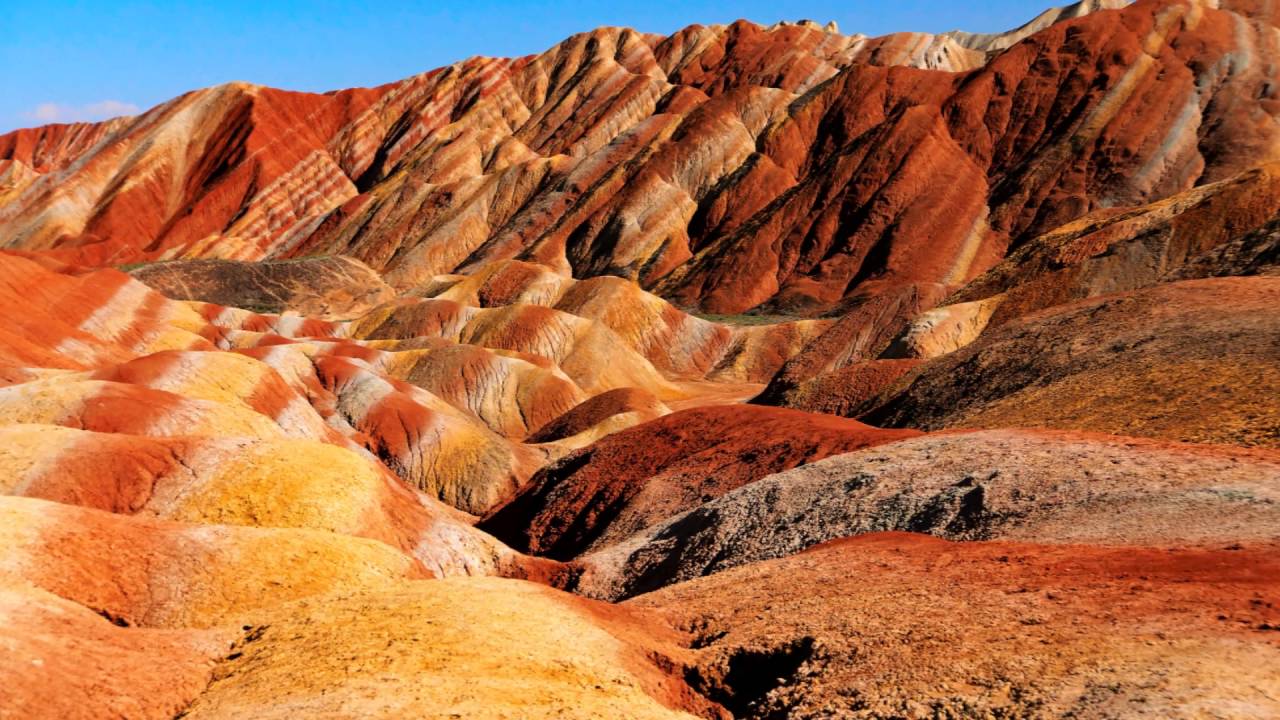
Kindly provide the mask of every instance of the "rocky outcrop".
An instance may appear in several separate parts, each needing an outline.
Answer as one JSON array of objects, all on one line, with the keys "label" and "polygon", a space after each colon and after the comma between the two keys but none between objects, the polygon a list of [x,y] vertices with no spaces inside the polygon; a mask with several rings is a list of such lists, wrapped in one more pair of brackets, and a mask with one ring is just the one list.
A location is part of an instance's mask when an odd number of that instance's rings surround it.
[{"label": "rocky outcrop", "polygon": [[1042,427],[1096,431],[1185,441],[1280,447],[1275,398],[1280,390],[1280,334],[1274,309],[1280,301],[1280,279],[1269,277],[1237,277],[1169,283],[1142,290],[1063,305],[986,332],[975,344],[932,361],[900,380],[863,418],[875,424],[933,429],[948,427]]},{"label": "rocky outcrop", "polygon": [[563,458],[540,471],[516,496],[485,518],[479,526],[518,549],[559,559],[569,559],[592,548],[605,547],[647,526],[778,471],[835,454],[910,436],[912,431],[882,431],[853,421],[783,409],[733,405],[708,407],[679,412],[615,434]]},{"label": "rocky outcrop", "polygon": [[[877,359],[909,328],[912,321],[942,301],[948,291],[941,285],[921,285],[862,299],[826,330],[783,364],[754,403],[818,410],[812,402],[827,403],[833,391],[848,385],[847,380],[850,375],[864,376],[857,368],[860,364]],[[884,377],[891,365],[879,365],[873,376]]]},{"label": "rocky outcrop", "polygon": [[213,259],[172,261],[146,264],[129,270],[130,274],[167,297],[180,300],[193,300],[275,314],[290,310],[302,315],[326,319],[343,319],[357,316],[394,298],[395,293],[375,272],[359,261],[343,257],[322,257],[283,261],[267,261],[252,263]]},{"label": "rocky outcrop", "polygon": [[953,352],[973,342],[987,328],[991,318],[1003,300],[1003,296],[995,296],[984,300],[954,304],[924,312],[917,316],[906,329],[879,357],[886,359],[914,359],[927,360]]},{"label": "rocky outcrop", "polygon": [[947,300],[948,308],[980,301],[1000,304],[988,321],[997,326],[1048,307],[1080,299],[1148,287],[1170,279],[1255,274],[1269,263],[1265,228],[1280,214],[1280,164],[1269,163],[1222,182],[1199,187],[1146,206],[1125,209],[1113,208],[1097,212],[1032,240],[1001,263]]},{"label": "rocky outcrop", "polygon": [[1280,517],[1280,453],[1045,431],[1004,430],[927,435],[833,457],[750,483],[580,558],[583,572],[576,588],[589,596],[618,599],[758,561],[788,556],[829,540],[879,531],[927,533],[954,540],[1020,540],[1047,543],[1160,546],[1212,545],[1270,541]]},{"label": "rocky outcrop", "polygon": [[752,401],[760,404],[775,405],[811,412],[818,412],[847,417],[858,417],[872,408],[882,392],[891,387],[903,376],[921,365],[924,361],[917,359],[889,359],[856,362],[838,369],[825,372],[788,389],[782,394],[762,394]]},{"label": "rocky outcrop", "polygon": [[1280,275],[1280,217],[1266,225],[1204,252],[1190,259],[1182,266],[1166,276],[1166,280],[1178,280],[1241,275]]}]

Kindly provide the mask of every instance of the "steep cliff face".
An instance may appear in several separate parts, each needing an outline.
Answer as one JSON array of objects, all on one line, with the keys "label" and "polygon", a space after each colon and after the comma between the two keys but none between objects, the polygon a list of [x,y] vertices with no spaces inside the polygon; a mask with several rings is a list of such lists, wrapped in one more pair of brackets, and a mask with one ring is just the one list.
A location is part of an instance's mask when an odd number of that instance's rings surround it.
[{"label": "steep cliff face", "polygon": [[610,273],[634,279],[681,305],[729,314],[760,306],[809,312],[832,309],[842,300],[922,282],[958,287],[999,262],[1010,247],[1101,208],[1149,203],[1280,157],[1280,106],[1276,97],[1277,9],[1257,2],[1142,1],[1122,9],[1094,2],[1051,13],[1002,36],[848,36],[811,24],[692,26],[665,38],[609,27],[573,37],[540,55],[514,59],[477,58],[381,87],[315,95],[237,84],[193,92],[129,120],[18,131],[0,138],[0,159],[11,166],[0,227],[7,248],[54,249],[65,258],[97,265],[186,257],[270,258],[320,254],[351,254],[406,290],[440,275],[512,258],[534,261],[576,278]]}]

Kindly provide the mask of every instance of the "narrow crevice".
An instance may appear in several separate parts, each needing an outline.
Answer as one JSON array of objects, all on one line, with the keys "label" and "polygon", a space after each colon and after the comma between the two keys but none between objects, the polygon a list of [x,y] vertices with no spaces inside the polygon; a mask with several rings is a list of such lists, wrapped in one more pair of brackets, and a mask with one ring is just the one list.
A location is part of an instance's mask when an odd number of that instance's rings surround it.
[{"label": "narrow crevice", "polygon": [[226,666],[242,657],[247,646],[261,639],[271,625],[243,625],[242,629],[243,633],[239,639],[231,643],[227,654],[217,660],[211,669],[205,686],[200,692],[193,696],[188,704],[174,715],[173,720],[180,720],[188,715],[191,709],[214,685],[233,674]]},{"label": "narrow crevice", "polygon": [[132,627],[132,623],[126,618],[111,612],[105,609],[90,608],[96,613],[116,626],[123,628],[127,628]]},{"label": "narrow crevice", "polygon": [[[790,704],[774,690],[792,684],[800,677],[802,666],[814,659],[815,642],[813,637],[806,636],[793,639],[781,645],[763,648],[737,648],[722,662],[713,667],[692,667],[686,673],[686,681],[694,690],[730,711],[735,718],[750,718],[764,720],[788,717]],[[695,641],[694,645],[704,647],[713,642],[713,638],[703,638]]]}]

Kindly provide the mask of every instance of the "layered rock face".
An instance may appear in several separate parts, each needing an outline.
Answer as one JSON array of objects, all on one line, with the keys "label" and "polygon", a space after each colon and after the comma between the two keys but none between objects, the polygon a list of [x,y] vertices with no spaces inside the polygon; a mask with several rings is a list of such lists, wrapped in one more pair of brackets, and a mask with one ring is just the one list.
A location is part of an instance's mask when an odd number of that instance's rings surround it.
[{"label": "layered rock face", "polygon": [[191,257],[255,259],[325,254],[352,254],[404,290],[439,275],[511,258],[535,261],[578,277],[612,274],[630,278],[682,305],[727,314],[761,306],[807,311],[830,310],[842,300],[930,282],[956,288],[999,262],[1006,250],[1092,211],[1148,203],[1280,158],[1274,70],[1276,10],[1261,3],[1142,0],[1127,8],[1091,2],[1052,12],[1005,36],[848,36],[809,24],[693,26],[666,38],[610,28],[575,36],[542,54],[516,59],[474,59],[382,87],[311,96],[240,84],[196,91],[126,121],[86,126],[57,126],[0,136],[0,159],[12,167],[0,230],[7,246],[51,250],[80,263],[104,264]]},{"label": "layered rock face", "polygon": [[958,540],[1014,539],[1041,542],[1148,545],[1227,544],[1241,540],[1270,541],[1280,520],[1275,509],[1280,480],[1280,454],[1140,441],[1130,438],[1023,430],[930,435],[846,454],[761,479],[657,523],[581,558],[585,571],[578,588],[589,595],[618,599],[745,564],[786,556],[829,540],[870,532],[907,531]]},{"label": "layered rock face", "polygon": [[214,259],[192,260],[145,264],[132,269],[129,274],[168,297],[183,300],[194,300],[269,313],[279,313],[287,309],[304,315],[326,319],[345,319],[356,317],[395,298],[395,292],[370,268],[348,257],[324,257],[285,261],[268,261],[250,264]]},{"label": "layered rock face", "polygon": [[540,471],[521,491],[498,511],[483,520],[481,526],[514,546],[540,555],[569,559],[593,547],[605,547],[661,519],[678,513],[775,472],[833,455],[913,435],[910,431],[882,431],[853,421],[787,410],[749,406],[719,406],[683,411],[618,433],[563,458]]},{"label": "layered rock face", "polygon": [[1091,430],[1185,441],[1280,447],[1280,407],[1274,400],[1280,390],[1280,277],[1232,277],[1166,283],[1146,290],[1065,304],[990,331],[968,347],[929,363],[897,381],[865,417],[884,424],[926,428],[1023,426]]},{"label": "layered rock face", "polygon": [[1280,9],[1254,0],[1091,0],[1048,11],[1007,34],[852,36],[812,22],[689,27],[666,38],[612,27],[574,36],[539,56],[473,59],[381,87],[314,95],[236,84],[192,92],[133,118],[22,130],[0,137],[0,649],[0,718],[349,717],[646,718],[1278,717],[1280,709],[1280,184]]},{"label": "layered rock face", "polygon": [[[545,585],[567,585],[571,572],[556,561],[522,555],[474,527],[474,515],[499,502],[540,465],[606,433],[671,412],[642,384],[592,396],[556,362],[570,337],[554,334],[566,324],[597,340],[579,349],[583,373],[599,351],[636,370],[607,377],[643,381],[675,398],[697,404],[701,387],[717,402],[720,387],[693,374],[662,373],[603,322],[534,304],[490,309],[517,312],[480,320],[473,342],[488,337],[495,349],[395,321],[441,303],[465,316],[482,311],[445,300],[395,297],[351,322],[272,314],[166,297],[121,272],[67,266],[44,255],[0,254],[0,298],[22,312],[5,325],[0,361],[0,512],[6,550],[0,562],[5,594],[5,643],[3,708],[16,717],[95,717],[108,710],[125,717],[280,715],[352,712],[374,690],[398,697],[368,704],[368,713],[436,712],[440,706],[483,716],[501,700],[509,715],[556,717],[568,712],[681,718],[720,712],[672,671],[688,644],[677,630],[649,632],[642,616],[580,601]],[[298,307],[368,286],[346,273],[324,274],[327,262],[276,267],[167,263],[140,274],[179,297],[258,297]],[[327,671],[315,663],[315,646],[331,647],[331,633],[350,628],[345,613],[376,616],[367,633],[392,633],[409,646],[378,683],[316,701],[310,688],[327,689],[352,667],[345,660]],[[668,323],[645,330],[655,299],[638,289],[641,313],[613,312],[610,320],[633,329],[632,343],[672,327],[704,327],[727,348],[734,330],[669,311]],[[290,630],[270,653],[279,669],[240,671],[225,664],[276,642],[267,613],[276,608],[318,630],[309,640]],[[492,650],[507,650],[513,630],[526,640],[523,664],[505,663],[505,676],[491,674]],[[422,585],[426,579],[481,575],[520,578],[509,585]],[[391,659],[381,641],[354,645],[345,652],[383,669]],[[287,603],[314,597],[336,611],[327,629],[306,604],[290,610]],[[475,666],[442,685],[423,665]],[[547,666],[571,647],[581,660],[570,667]],[[317,273],[337,291],[299,281],[295,273]],[[295,697],[281,696],[276,671],[293,678]],[[486,620],[494,630],[487,650],[473,631]],[[425,623],[413,631],[392,617],[395,612]],[[438,634],[442,622],[454,623],[452,647]],[[471,676],[491,679],[477,697]],[[521,615],[537,618],[519,631],[514,623]],[[450,621],[440,612],[445,608],[466,609]]]}]

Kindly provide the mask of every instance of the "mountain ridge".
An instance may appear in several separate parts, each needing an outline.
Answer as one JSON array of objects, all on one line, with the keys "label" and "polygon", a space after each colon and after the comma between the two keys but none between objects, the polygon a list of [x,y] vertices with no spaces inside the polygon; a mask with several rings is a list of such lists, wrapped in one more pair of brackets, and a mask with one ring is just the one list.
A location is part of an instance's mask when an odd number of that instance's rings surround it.
[{"label": "mountain ridge", "polygon": [[[1180,44],[1217,42],[1225,23],[1241,23],[1250,11],[1148,1],[1057,23],[988,61],[951,60],[969,75],[913,74],[912,66],[938,67],[923,48],[940,36],[903,33],[877,38],[838,35],[809,25],[688,27],[666,38],[608,27],[573,36],[545,53],[517,58],[474,58],[382,86],[309,95],[237,82],[185,94],[130,121],[0,135],[0,161],[44,172],[16,182],[0,212],[0,229],[8,247],[44,250],[90,266],[182,257],[274,258],[314,254],[353,254],[404,290],[439,275],[506,258],[532,259],[574,276],[621,274],[687,308],[734,314],[754,307],[811,313],[888,286],[928,282],[956,286],[1000,260],[1008,243],[1102,205],[1154,199],[1245,166],[1247,161],[1187,149],[1188,114],[1168,119],[1140,109],[1135,122],[1155,123],[1166,140],[1114,154],[1105,143],[1132,143],[1113,106],[1151,107],[1140,84],[1150,70],[1141,43],[1160,47],[1159,73],[1228,56],[1225,49],[1181,60]],[[1071,127],[1040,114],[1016,122],[1046,124],[1044,138],[1002,139],[974,113],[1049,101],[978,88],[1020,81],[1030,64],[1051,62],[1068,25],[1103,44],[1086,55],[1120,54],[1134,64],[1124,76],[1096,75],[1109,94],[1067,83],[1054,102],[1074,107]],[[1222,77],[1207,111],[1267,91],[1259,70],[1243,67]],[[1128,191],[1098,195],[1088,177],[1110,164],[1136,176]],[[1230,130],[1243,149],[1268,147],[1279,134],[1273,112],[1268,123]],[[928,203],[970,224],[946,228],[915,215],[910,206]],[[919,260],[918,236],[941,242],[939,261]],[[887,102],[884,115],[869,123],[846,114]],[[921,173],[938,175],[951,188],[921,188]],[[1276,21],[1266,14],[1245,23],[1255,34]],[[1213,143],[1219,120],[1197,120],[1211,134],[1195,144]],[[1178,90],[1192,104],[1199,92],[1187,79]],[[1038,206],[1063,191],[1051,216]],[[1096,3],[1059,14],[1072,15],[1113,3]],[[727,275],[744,275],[739,287],[725,287]],[[1019,168],[1029,161],[1042,169],[1029,175]]]}]

